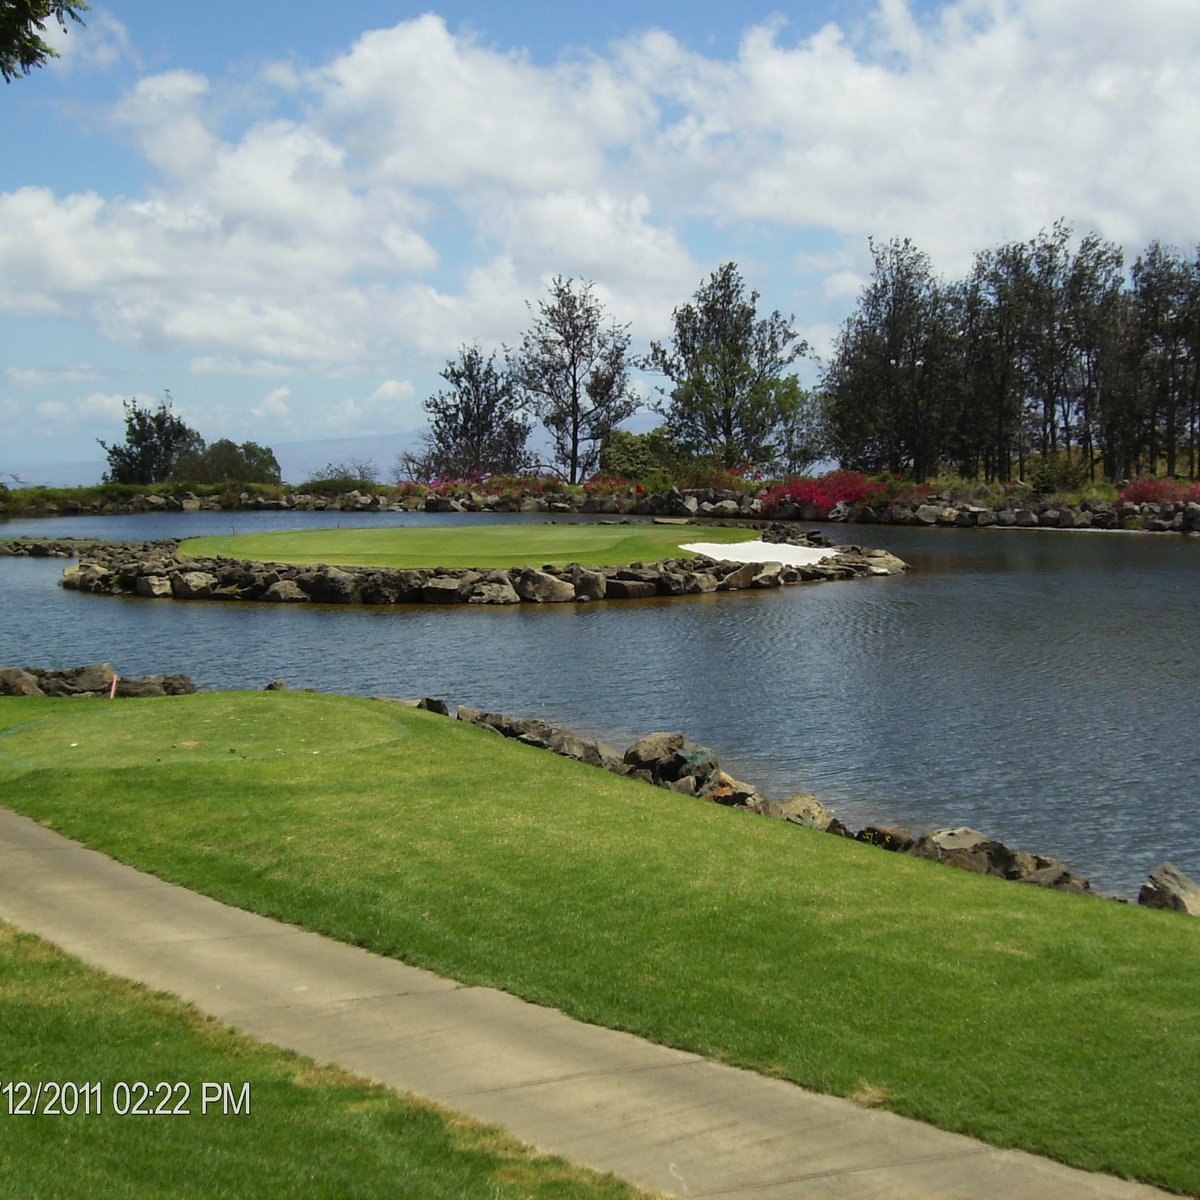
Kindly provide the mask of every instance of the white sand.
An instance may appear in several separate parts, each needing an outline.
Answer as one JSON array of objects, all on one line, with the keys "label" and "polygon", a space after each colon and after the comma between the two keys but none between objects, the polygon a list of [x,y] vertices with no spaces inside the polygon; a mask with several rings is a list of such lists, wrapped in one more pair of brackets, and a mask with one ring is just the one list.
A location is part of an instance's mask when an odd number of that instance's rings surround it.
[{"label": "white sand", "polygon": [[769,543],[756,540],[736,543],[694,543],[681,546],[682,550],[720,560],[744,563],[759,563],[778,562],[786,566],[802,566],[813,565],[833,556],[837,548],[822,548]]}]

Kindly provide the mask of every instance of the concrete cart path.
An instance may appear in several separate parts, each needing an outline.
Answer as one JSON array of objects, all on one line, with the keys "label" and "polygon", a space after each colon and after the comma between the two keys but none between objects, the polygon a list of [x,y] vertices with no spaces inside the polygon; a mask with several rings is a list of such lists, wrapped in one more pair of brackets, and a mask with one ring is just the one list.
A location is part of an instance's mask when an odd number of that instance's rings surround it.
[{"label": "concrete cart path", "polygon": [[880,1112],[580,1022],[489,988],[470,987],[223,904],[131,869],[5,810],[0,810],[0,918],[41,936],[98,968],[180,996],[240,1031],[503,1127],[538,1147],[672,1195],[753,1200],[929,1200],[952,1197],[958,1200],[1113,1200],[1166,1195],[1153,1189],[1075,1170]]}]

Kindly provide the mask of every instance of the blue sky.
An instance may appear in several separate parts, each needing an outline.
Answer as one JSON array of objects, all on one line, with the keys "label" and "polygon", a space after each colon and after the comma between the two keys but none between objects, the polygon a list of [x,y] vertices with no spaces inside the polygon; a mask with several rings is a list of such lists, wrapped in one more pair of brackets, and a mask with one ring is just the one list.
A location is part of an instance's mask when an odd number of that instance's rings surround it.
[{"label": "blue sky", "polygon": [[464,341],[514,345],[554,274],[590,279],[615,320],[631,323],[636,347],[668,334],[671,314],[722,261],[736,260],[765,308],[792,313],[817,355],[825,352],[869,271],[868,237],[910,236],[948,276],[965,272],[976,249],[1033,235],[1059,218],[1123,244],[1130,260],[1153,238],[1190,249],[1200,238],[1200,7],[1189,0],[967,0],[946,4],[837,0],[805,4],[604,3],[286,4],[278,0],[206,0],[205,5],[109,0],[60,42],[61,60],[0,91],[0,478],[88,483],[105,467],[96,439],[121,440],[123,398],[153,403],[169,388],[177,411],[210,440],[225,436],[273,445],[290,479],[348,454],[373,456],[384,473],[423,427],[422,399],[439,386],[438,371]]}]

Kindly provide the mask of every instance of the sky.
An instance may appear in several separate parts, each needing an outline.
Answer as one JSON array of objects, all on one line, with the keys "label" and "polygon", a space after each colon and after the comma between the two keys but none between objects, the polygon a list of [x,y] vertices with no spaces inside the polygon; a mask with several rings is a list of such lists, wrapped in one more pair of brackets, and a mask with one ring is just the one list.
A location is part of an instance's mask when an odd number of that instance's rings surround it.
[{"label": "sky", "polygon": [[[555,275],[590,281],[613,321],[629,324],[635,350],[670,335],[672,315],[723,262],[736,261],[762,312],[789,313],[813,350],[800,375],[810,385],[870,272],[869,238],[910,237],[948,278],[965,274],[976,250],[1031,237],[1060,219],[1123,245],[1129,262],[1153,239],[1191,251],[1200,239],[1200,6],[1193,0],[878,0],[568,4],[535,0],[514,3],[252,0],[94,0],[85,28],[49,32],[62,57],[0,91],[0,480],[95,483],[106,466],[98,440],[122,441],[124,400],[153,406],[169,391],[175,411],[210,441],[223,437],[273,446],[290,481],[346,457],[373,458],[386,479],[399,449],[416,446],[439,372],[462,345],[515,346]],[[638,378],[648,404],[660,379]]]}]

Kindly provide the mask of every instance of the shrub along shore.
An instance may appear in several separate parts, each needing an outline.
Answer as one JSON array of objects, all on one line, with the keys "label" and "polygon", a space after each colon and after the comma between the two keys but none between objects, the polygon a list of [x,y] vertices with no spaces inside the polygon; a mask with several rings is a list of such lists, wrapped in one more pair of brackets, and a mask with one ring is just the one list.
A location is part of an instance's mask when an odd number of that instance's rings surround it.
[{"label": "shrub along shore", "polygon": [[9,495],[8,516],[38,517],[208,511],[320,511],[356,513],[413,512],[528,513],[839,522],[928,526],[1129,530],[1200,533],[1200,485],[1187,486],[1162,479],[1136,481],[1120,492],[1110,486],[1100,494],[1040,495],[1027,488],[968,486],[938,490],[932,486],[874,482],[855,472],[837,472],[818,479],[798,479],[770,486],[734,479],[738,487],[672,487],[652,493],[621,480],[569,488],[535,480],[491,490],[487,485],[449,484],[432,489],[412,484],[394,488],[366,484],[331,493],[273,487],[189,489],[186,485],[163,485],[155,489],[113,485],[81,489],[34,489]]},{"label": "shrub along shore", "polygon": [[4,804],[130,863],[216,897],[477,984],[496,986],[576,1016],[840,1095],[860,1095],[936,1125],[1186,1192],[1198,1191],[1191,1071],[1200,1058],[1198,924],[1180,916],[1008,884],[777,820],[751,820],[734,808],[618,775],[414,707],[355,698],[278,691],[187,695],[122,701],[12,697],[0,699]]}]

